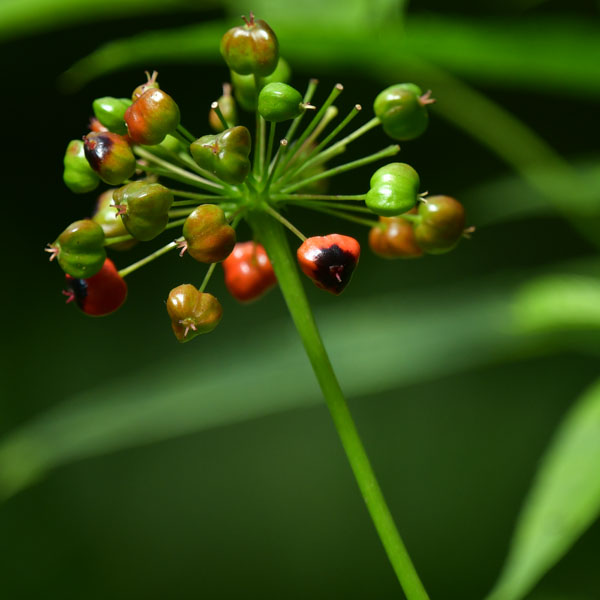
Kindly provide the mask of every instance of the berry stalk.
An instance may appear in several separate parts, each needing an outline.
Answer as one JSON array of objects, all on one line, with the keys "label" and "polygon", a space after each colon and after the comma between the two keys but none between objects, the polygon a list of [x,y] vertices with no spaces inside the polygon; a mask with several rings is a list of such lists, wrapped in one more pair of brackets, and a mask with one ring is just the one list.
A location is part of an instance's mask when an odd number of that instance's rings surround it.
[{"label": "berry stalk", "polygon": [[268,253],[277,277],[282,293],[320,386],[359,488],[388,557],[408,600],[428,600],[428,596],[412,562],[395,524],[375,475],[322,341],[312,312],[299,277],[282,225],[263,211],[252,211],[247,217],[253,231]]}]

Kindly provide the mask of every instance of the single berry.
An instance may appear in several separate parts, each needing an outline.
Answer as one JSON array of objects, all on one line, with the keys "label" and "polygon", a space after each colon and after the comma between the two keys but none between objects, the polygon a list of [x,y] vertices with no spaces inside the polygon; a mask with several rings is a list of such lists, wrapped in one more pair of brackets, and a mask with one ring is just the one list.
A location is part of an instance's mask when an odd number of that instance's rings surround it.
[{"label": "single berry", "polygon": [[213,295],[198,291],[192,284],[183,284],[172,289],[167,300],[167,310],[172,323],[173,332],[179,342],[186,342],[201,334],[210,332],[217,326],[221,319],[223,310],[220,303]]},{"label": "single berry", "polygon": [[426,106],[434,101],[428,93],[424,95],[419,87],[411,83],[404,83],[391,86],[382,91],[375,99],[373,107],[375,115],[380,119],[385,133],[393,139],[403,141],[411,140],[419,136],[426,130],[428,123],[428,114]]},{"label": "single berry", "polygon": [[359,259],[360,253],[360,245],[354,238],[338,234],[332,234],[325,236],[317,236],[306,239],[297,251],[297,257],[301,270],[320,288],[328,291],[336,295],[340,294],[348,284]]},{"label": "single berry", "polygon": [[409,165],[405,163],[390,163],[377,170],[370,179],[370,189],[366,196],[365,203],[375,213],[382,216],[395,216],[407,212],[415,207],[419,198],[418,193],[420,182],[419,174]]},{"label": "single berry", "polygon": [[115,311],[124,303],[127,296],[127,286],[124,280],[119,274],[114,264],[110,259],[106,258],[102,267],[99,272],[87,279],[75,278],[67,273],[66,278],[67,289],[64,293],[68,297],[67,302],[74,300],[79,308],[85,313],[92,316],[105,316]]},{"label": "single berry", "polygon": [[420,205],[418,211],[421,221],[415,225],[414,230],[416,243],[428,254],[443,254],[453,249],[458,243],[463,235],[465,227],[465,211],[461,203],[449,196],[429,196]]},{"label": "single berry", "polygon": [[210,204],[198,206],[187,218],[183,227],[183,235],[185,239],[184,249],[197,261],[205,263],[221,262],[232,252],[236,242],[235,230],[228,224],[223,211],[219,206]]},{"label": "single berry", "polygon": [[250,170],[250,163],[249,156],[251,148],[251,137],[247,127],[238,126],[226,130],[220,134],[203,136],[190,145],[190,152],[196,163],[201,167],[211,172],[225,182],[236,185],[244,182]]},{"label": "single berry", "polygon": [[221,41],[220,50],[225,61],[231,70],[243,75],[251,74],[264,77],[272,73],[277,65],[279,52],[278,41],[274,32],[264,20],[255,20],[254,15],[250,12],[250,19],[245,19],[245,25],[232,28],[224,34]]},{"label": "single berry", "polygon": [[63,179],[68,188],[75,193],[85,193],[93,190],[99,185],[100,179],[98,175],[90,166],[85,156],[83,140],[72,140],[68,146],[64,158],[64,166]]},{"label": "single berry", "polygon": [[[237,114],[236,103],[231,92],[231,85],[227,83],[223,85],[223,94],[217,101],[218,107],[226,121],[231,126],[235,126],[237,123]],[[222,132],[225,128],[217,114],[213,108],[209,112],[209,125],[214,131],[218,133]]]},{"label": "single berry", "polygon": [[110,131],[122,135],[127,134],[127,128],[124,120],[124,116],[127,109],[132,103],[129,99],[125,98],[102,97],[95,100],[92,105],[95,116],[100,123]]},{"label": "single berry", "polygon": [[280,122],[293,119],[303,113],[309,105],[303,104],[301,94],[294,88],[285,83],[275,82],[264,86],[260,92],[258,100],[258,111],[265,120],[272,122]]},{"label": "single berry", "polygon": [[160,89],[160,86],[157,81],[158,72],[154,70],[151,76],[148,71],[144,71],[148,80],[135,88],[132,94],[131,99],[133,103],[147,91],[151,89]]},{"label": "single berry", "polygon": [[124,226],[133,237],[141,241],[148,241],[154,239],[165,229],[169,218],[168,213],[173,201],[173,195],[169,189],[158,183],[150,183],[143,181],[135,181],[120,188],[114,192],[113,197],[115,208],[121,216]]},{"label": "single berry", "polygon": [[75,278],[88,278],[96,274],[102,267],[106,258],[104,243],[105,237],[102,227],[90,219],[84,219],[73,223],[63,231],[51,246],[51,260],[56,256],[59,264],[63,271]]},{"label": "single berry", "polygon": [[[118,214],[113,203],[113,193],[117,190],[113,188],[105,191],[98,198],[92,220],[100,225],[103,229],[106,240],[110,241],[110,239],[128,235],[130,234],[125,227],[121,218]],[[112,244],[110,244],[110,249],[119,250],[128,250],[138,242],[134,239]]]},{"label": "single berry", "polygon": [[[379,217],[379,221],[384,227],[372,227],[369,233],[369,246],[374,253],[384,258],[391,259],[400,258],[404,259],[415,258],[422,256],[423,252],[416,242],[412,223],[400,217]],[[417,212],[413,209],[412,214]]]},{"label": "single berry", "polygon": [[84,139],[84,148],[85,156],[89,164],[102,180],[110,185],[119,185],[134,174],[136,167],[136,161],[126,138],[115,133],[109,132],[90,132]]},{"label": "single berry", "polygon": [[234,298],[241,302],[250,302],[260,297],[276,285],[277,280],[269,258],[263,246],[252,241],[237,243],[232,252],[222,263],[225,276],[225,283],[228,290]]},{"label": "single berry", "polygon": [[160,89],[151,88],[146,91],[126,110],[124,118],[126,123],[129,136],[134,143],[144,145],[153,145],[160,144],[168,134],[173,134],[180,122],[180,111],[173,98]]},{"label": "single berry", "polygon": [[[231,77],[235,98],[241,107],[246,111],[253,112],[257,109],[258,97],[254,75],[241,75],[231,70]],[[269,76],[262,78],[261,84],[265,85],[275,82],[288,82],[291,76],[291,70],[288,64],[281,56],[278,61],[276,69]]]}]

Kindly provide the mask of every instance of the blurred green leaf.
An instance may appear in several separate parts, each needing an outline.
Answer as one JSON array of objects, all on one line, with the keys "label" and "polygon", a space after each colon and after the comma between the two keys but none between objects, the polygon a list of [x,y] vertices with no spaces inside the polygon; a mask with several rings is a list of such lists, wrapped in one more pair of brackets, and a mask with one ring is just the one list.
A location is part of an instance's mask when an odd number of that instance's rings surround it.
[{"label": "blurred green leaf", "polygon": [[[196,355],[182,351],[177,361],[149,365],[146,369],[80,394],[35,419],[0,442],[0,498],[12,495],[51,469],[79,459],[169,438],[278,411],[321,403],[321,395],[291,322],[260,328],[271,335],[254,336],[245,343],[226,350],[215,348],[214,357],[228,357],[198,366]],[[340,311],[338,306],[317,315],[327,345],[344,389],[350,397],[370,394],[494,361],[506,356],[524,344],[510,329],[510,289],[491,281],[488,286],[480,285],[475,296],[470,287],[365,299]],[[356,368],[356,348],[369,349],[361,353],[360,368]]]},{"label": "blurred green leaf", "polygon": [[[391,8],[385,1],[375,12],[369,5],[370,18],[360,18],[365,3],[354,2],[356,10],[349,11],[321,2],[315,11],[304,10],[304,3],[282,4],[279,10],[264,11],[279,36],[285,57],[305,67],[319,66],[330,70],[339,65],[350,65],[368,74],[383,67],[396,68],[412,62],[416,57],[462,76],[510,87],[551,91],[569,95],[596,97],[600,94],[600,26],[595,22],[564,18],[517,20],[486,19],[475,20],[447,16],[442,17],[409,15],[405,26],[399,26],[399,18],[390,18]],[[143,61],[162,62],[166,60],[176,60],[181,62],[202,61],[216,57],[221,35],[233,22],[219,23],[209,23],[139,35],[109,43],[76,64],[67,72],[66,79],[71,86],[80,86],[93,79],[116,69],[136,65],[148,66]],[[105,63],[91,58],[106,51],[108,46],[115,55],[119,53],[119,60]],[[216,51],[207,53],[205,35],[214,36],[211,43]],[[136,50],[144,49],[141,54],[126,52],[130,45]],[[374,29],[383,16],[386,22]]]},{"label": "blurred green leaf", "polygon": [[25,34],[39,32],[80,22],[93,21],[100,19],[115,19],[120,17],[131,16],[142,13],[146,16],[153,13],[171,12],[184,9],[190,10],[208,7],[212,4],[218,3],[219,0],[205,1],[201,4],[195,3],[188,0],[103,0],[99,2],[75,0],[1,0],[0,5],[0,41],[15,38]]},{"label": "blurred green leaf", "polygon": [[487,600],[518,600],[524,597],[539,580],[569,549],[600,513],[600,479],[599,475],[600,455],[600,380],[579,399],[564,419],[554,439],[546,452],[517,524],[506,564],[498,582]]},{"label": "blurred green leaf", "polygon": [[[222,350],[213,338],[215,359],[198,366],[196,355],[182,352],[175,361],[161,362],[77,395],[36,418],[0,441],[0,499],[10,497],[54,468],[81,459],[171,438],[272,413],[321,403],[321,395],[291,321],[262,325],[260,336],[250,336],[246,343]],[[547,353],[551,347],[515,324],[514,297],[528,277],[524,274],[478,282],[476,292],[471,284],[367,299],[322,311],[316,315],[335,368],[349,398],[370,395],[499,361]],[[570,265],[577,272],[597,272],[598,260]],[[360,366],[357,370],[356,348],[369,349],[360,353]],[[592,324],[598,316],[593,312],[589,317]],[[571,324],[579,328],[583,320]]]},{"label": "blurred green leaf", "polygon": [[[550,203],[545,195],[519,176],[509,175],[467,189],[461,193],[460,197],[468,206],[469,220],[478,227],[542,215],[551,215],[556,213],[559,206],[561,212],[569,212],[572,216],[589,221],[600,216],[600,157],[576,162],[573,167],[585,193],[557,196],[555,203]],[[553,181],[554,173],[548,169],[540,169],[537,178]]]},{"label": "blurred green leaf", "polygon": [[527,284],[517,293],[514,308],[517,326],[524,331],[564,331],[600,329],[600,279],[570,274],[543,276]]}]

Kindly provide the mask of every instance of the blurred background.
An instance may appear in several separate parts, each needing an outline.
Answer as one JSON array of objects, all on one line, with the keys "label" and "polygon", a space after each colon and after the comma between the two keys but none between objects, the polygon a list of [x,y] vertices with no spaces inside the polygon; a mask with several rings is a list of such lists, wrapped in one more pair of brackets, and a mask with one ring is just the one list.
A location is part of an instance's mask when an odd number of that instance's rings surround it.
[{"label": "blurred background", "polygon": [[[174,340],[163,303],[170,289],[183,282],[200,283],[204,272],[194,261],[169,255],[128,277],[129,299],[114,316],[94,320],[63,304],[63,275],[42,250],[69,223],[90,214],[96,195],[73,196],[62,183],[62,158],[68,141],[84,135],[94,97],[128,96],[147,70],[159,69],[161,86],[178,101],[186,128],[203,135],[210,105],[229,76],[217,50],[221,34],[251,10],[270,23],[293,70],[292,84],[303,90],[309,77],[318,77],[317,106],[339,80],[346,87],[337,104],[342,116],[358,101],[369,119],[372,100],[383,87],[409,79],[435,94],[429,130],[421,139],[403,145],[399,157],[419,170],[423,189],[460,198],[477,232],[450,254],[407,262],[380,260],[367,249],[367,229],[298,210],[290,218],[309,236],[340,230],[363,243],[361,262],[347,291],[337,299],[306,285],[333,361],[397,523],[432,599],[478,600],[486,596],[500,572],[520,510],[539,463],[567,411],[598,377],[600,310],[600,184],[598,106],[600,91],[600,5],[593,0],[413,1],[407,5],[390,1],[203,2],[34,0],[0,2],[0,70],[2,74],[4,238],[0,436],[0,597],[11,599],[399,598],[398,585],[375,533],[278,291],[244,307],[227,295],[219,269],[210,286],[225,308],[223,322],[212,334],[182,346]],[[526,597],[535,600],[590,600],[600,598],[600,525],[594,524]],[[330,183],[340,193],[366,192],[372,169],[365,168]],[[347,152],[350,158],[373,152],[390,142],[375,130]],[[121,268],[148,253],[145,246],[113,258]]]}]

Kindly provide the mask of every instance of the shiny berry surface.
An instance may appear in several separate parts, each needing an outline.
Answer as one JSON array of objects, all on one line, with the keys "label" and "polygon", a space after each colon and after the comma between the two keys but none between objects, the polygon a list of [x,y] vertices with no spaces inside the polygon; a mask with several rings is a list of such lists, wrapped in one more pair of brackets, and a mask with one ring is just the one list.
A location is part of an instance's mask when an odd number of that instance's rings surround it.
[{"label": "shiny berry surface", "polygon": [[115,311],[125,302],[127,295],[127,285],[124,279],[120,277],[114,263],[107,258],[99,272],[87,279],[75,278],[67,274],[66,279],[69,301],[73,299],[83,312],[91,316],[105,316]]},{"label": "shiny berry surface", "polygon": [[360,245],[353,237],[337,234],[332,234],[325,236],[317,236],[306,239],[297,251],[297,257],[300,268],[318,287],[334,294],[339,295],[349,283],[360,256]]},{"label": "shiny berry surface", "polygon": [[259,298],[277,284],[277,280],[269,258],[263,246],[252,241],[237,243],[228,258],[222,263],[225,275],[225,283],[228,290],[234,298],[241,302],[250,302]]}]

